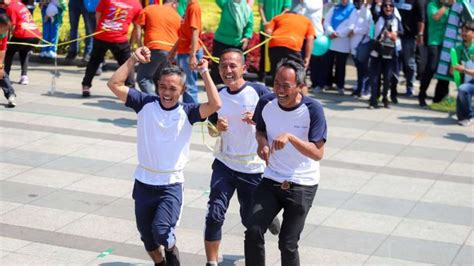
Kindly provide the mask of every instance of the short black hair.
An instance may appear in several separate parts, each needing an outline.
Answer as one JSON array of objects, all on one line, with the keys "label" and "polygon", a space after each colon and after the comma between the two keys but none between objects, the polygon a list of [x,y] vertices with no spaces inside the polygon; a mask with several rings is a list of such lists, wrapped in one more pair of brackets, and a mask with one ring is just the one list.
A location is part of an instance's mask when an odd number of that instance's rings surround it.
[{"label": "short black hair", "polygon": [[186,80],[186,74],[183,69],[178,66],[170,64],[166,66],[161,70],[160,77],[161,77],[165,75],[177,75],[180,77],[181,85],[184,87]]},{"label": "short black hair", "polygon": [[239,54],[242,60],[242,64],[246,65],[245,64],[245,57],[242,51],[242,50],[235,48],[228,48],[226,49],[225,49],[222,53],[220,57],[220,60],[222,60],[222,58],[225,54],[230,53],[235,53]]},{"label": "short black hair", "polygon": [[275,73],[275,76],[282,67],[289,68],[290,68],[294,70],[296,75],[296,82],[298,86],[303,85],[305,84],[306,72],[304,66],[299,62],[292,59],[284,58],[278,63]]}]

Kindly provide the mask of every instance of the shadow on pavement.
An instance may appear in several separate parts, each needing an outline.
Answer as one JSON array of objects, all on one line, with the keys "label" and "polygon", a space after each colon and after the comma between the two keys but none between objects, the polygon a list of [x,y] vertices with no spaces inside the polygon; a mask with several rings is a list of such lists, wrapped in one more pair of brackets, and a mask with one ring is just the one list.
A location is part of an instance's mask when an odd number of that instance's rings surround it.
[{"label": "shadow on pavement", "polygon": [[219,263],[219,266],[234,266],[236,261],[240,260],[244,258],[244,256],[234,255],[223,255],[223,261]]},{"label": "shadow on pavement", "polygon": [[133,119],[129,119],[123,118],[113,119],[99,118],[98,121],[104,123],[111,123],[115,125],[116,126],[124,128],[132,128],[136,127],[136,123],[137,121]]},{"label": "shadow on pavement", "polygon": [[462,142],[469,143],[474,141],[474,138],[472,137],[470,137],[464,134],[456,133],[448,133],[448,135],[444,136],[444,138],[456,141]]},{"label": "shadow on pavement", "polygon": [[435,125],[451,125],[456,124],[456,120],[455,120],[450,117],[440,118],[442,117],[434,117],[416,116],[402,116],[398,119],[413,122],[429,122]]}]

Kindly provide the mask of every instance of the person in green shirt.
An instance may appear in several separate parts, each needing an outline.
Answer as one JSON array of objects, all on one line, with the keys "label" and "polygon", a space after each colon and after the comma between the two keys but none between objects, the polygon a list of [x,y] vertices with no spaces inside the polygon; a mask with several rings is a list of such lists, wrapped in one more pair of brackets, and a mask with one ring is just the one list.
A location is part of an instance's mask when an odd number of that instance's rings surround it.
[{"label": "person in green shirt", "polygon": [[[259,12],[261,19],[261,28],[262,33],[265,29],[265,26],[276,16],[291,9],[292,0],[258,0],[259,6]],[[260,59],[258,76],[261,81],[265,81],[265,46],[261,46],[260,51]],[[260,40],[261,42],[265,40],[265,36],[260,33]]]},{"label": "person in green shirt", "polygon": [[[424,108],[427,108],[426,97],[427,97],[426,92],[435,73],[437,68],[444,38],[450,7],[453,3],[454,0],[438,0],[427,3],[428,40],[427,44],[428,48],[428,53],[426,69],[421,79],[420,90],[418,97],[419,105]],[[449,81],[439,79],[436,86],[433,102],[440,102],[448,92],[449,88]]]},{"label": "person in green shirt", "polygon": [[187,0],[178,0],[178,4],[177,11],[182,18],[184,16],[187,5]]},{"label": "person in green shirt", "polygon": [[[231,48],[235,48],[244,51],[247,49],[250,40],[253,34],[254,17],[251,9],[245,0],[216,0],[216,3],[222,11],[220,21],[213,40],[213,49],[212,53],[214,57],[219,58],[224,50]],[[211,76],[215,84],[222,84],[223,82],[218,70],[218,64],[214,63],[211,66]]]},{"label": "person in green shirt", "polygon": [[451,71],[456,70],[463,74],[464,78],[464,83],[459,87],[456,105],[456,111],[459,125],[464,126],[468,126],[471,124],[471,120],[474,115],[474,109],[472,105],[472,100],[474,93],[474,46],[473,42],[474,34],[474,21],[464,23],[461,35],[463,39],[463,43],[455,48],[460,63],[451,68]]}]

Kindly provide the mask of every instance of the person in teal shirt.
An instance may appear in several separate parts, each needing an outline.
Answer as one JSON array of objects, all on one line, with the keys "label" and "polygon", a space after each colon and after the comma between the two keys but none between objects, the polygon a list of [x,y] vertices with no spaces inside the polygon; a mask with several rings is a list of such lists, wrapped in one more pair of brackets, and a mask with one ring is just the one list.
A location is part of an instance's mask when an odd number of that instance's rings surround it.
[{"label": "person in teal shirt", "polygon": [[[453,3],[453,0],[438,0],[429,2],[427,6],[428,36],[427,47],[428,45],[428,53],[426,69],[421,79],[420,86],[420,91],[418,96],[419,104],[422,108],[427,108],[426,97],[427,97],[426,92],[430,84],[431,80],[436,72],[445,32],[449,13],[450,11],[450,7]],[[435,91],[435,96],[433,100],[434,103],[439,102],[448,94],[449,86],[449,81],[438,79]]]},{"label": "person in teal shirt", "polygon": [[[261,19],[261,28],[262,33],[265,29],[265,26],[276,16],[284,12],[289,11],[292,5],[292,0],[258,0],[259,6],[259,12]],[[261,46],[260,51],[260,56],[259,71],[258,76],[261,81],[265,81],[265,46]],[[265,41],[265,36],[260,33],[260,41]]]},{"label": "person in teal shirt", "polygon": [[[222,11],[220,21],[213,40],[213,56],[219,59],[223,51],[229,48],[236,48],[245,51],[252,36],[253,32],[254,18],[252,10],[247,4],[246,0],[216,0],[216,3]],[[211,66],[211,76],[215,84],[222,84],[223,82],[219,74],[218,67],[214,62]]]},{"label": "person in teal shirt", "polygon": [[187,5],[187,0],[178,0],[178,4],[177,11],[182,18],[184,16]]}]

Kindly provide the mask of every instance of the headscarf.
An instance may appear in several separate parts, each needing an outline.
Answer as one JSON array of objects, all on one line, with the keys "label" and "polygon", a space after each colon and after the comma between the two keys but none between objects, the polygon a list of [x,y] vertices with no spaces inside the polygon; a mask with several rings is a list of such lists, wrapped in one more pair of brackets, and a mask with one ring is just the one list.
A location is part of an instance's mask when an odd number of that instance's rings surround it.
[{"label": "headscarf", "polygon": [[333,13],[333,15],[331,21],[331,25],[335,30],[344,20],[348,19],[351,13],[354,9],[354,5],[349,1],[346,5],[339,4],[335,6]]},{"label": "headscarf", "polygon": [[[395,9],[393,0],[383,0],[382,5],[382,9],[380,14],[384,19],[386,21],[392,20],[395,16]],[[386,15],[386,14],[383,7],[385,5],[392,5],[392,13],[390,15]]]},{"label": "headscarf", "polygon": [[235,24],[239,33],[242,33],[249,20],[250,13],[251,11],[249,6],[248,6],[246,1],[242,0],[230,0],[227,2],[227,6],[229,10],[229,12],[235,22]]}]

